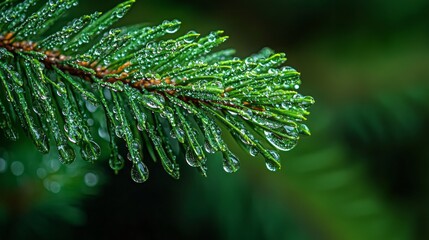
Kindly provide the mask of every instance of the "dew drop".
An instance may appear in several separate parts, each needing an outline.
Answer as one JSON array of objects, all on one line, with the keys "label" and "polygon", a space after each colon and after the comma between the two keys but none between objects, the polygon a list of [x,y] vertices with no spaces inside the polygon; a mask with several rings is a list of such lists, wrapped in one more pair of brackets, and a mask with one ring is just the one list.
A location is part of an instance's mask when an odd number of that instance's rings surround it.
[{"label": "dew drop", "polygon": [[259,151],[256,147],[252,146],[249,148],[249,154],[254,157],[259,153]]},{"label": "dew drop", "polygon": [[159,109],[160,107],[160,105],[156,104],[156,102],[152,100],[148,100],[146,103],[149,108],[154,109]]},{"label": "dew drop", "polygon": [[200,34],[198,34],[194,31],[189,31],[187,35],[185,36],[184,41],[186,43],[190,43],[194,41],[199,35]]},{"label": "dew drop", "polygon": [[176,20],[174,20],[170,22],[167,21],[163,23],[168,23],[166,24],[171,25],[165,29],[166,32],[171,34],[177,32],[180,27],[180,21]]},{"label": "dew drop", "polygon": [[298,137],[299,131],[296,127],[291,126],[287,125],[284,125],[284,129],[287,135],[291,136],[292,137]]},{"label": "dew drop", "polygon": [[236,172],[240,167],[240,163],[237,157],[231,152],[224,152],[223,168],[225,172],[230,173]]},{"label": "dew drop", "polygon": [[180,143],[184,143],[185,139],[185,133],[183,129],[177,126],[176,125],[175,130],[174,132],[175,136]]},{"label": "dew drop", "polygon": [[280,165],[278,161],[280,157],[278,153],[276,151],[272,150],[268,150],[267,152],[266,150],[266,158],[265,163],[268,170],[272,171],[276,171],[280,169]]},{"label": "dew drop", "polygon": [[237,112],[233,111],[227,110],[228,113],[234,116],[238,115],[237,114]]},{"label": "dew drop", "polygon": [[120,138],[122,138],[124,134],[124,130],[123,130],[122,126],[118,126],[120,125],[117,126],[114,128],[116,136]]},{"label": "dew drop", "polygon": [[122,169],[124,165],[124,158],[119,154],[116,156],[111,156],[111,158],[109,160],[109,164],[110,168],[116,172]]},{"label": "dew drop", "polygon": [[76,156],[74,151],[73,148],[66,144],[62,145],[59,145],[58,148],[59,157],[59,161],[64,164],[68,164],[72,163],[75,159],[75,155]]},{"label": "dew drop", "polygon": [[311,135],[310,130],[307,125],[303,124],[299,124],[299,128],[298,128],[300,132],[300,133],[308,135]]},{"label": "dew drop", "polygon": [[81,147],[81,155],[84,160],[91,162],[96,161],[100,155],[101,154],[101,150],[99,145],[93,141],[86,141],[88,142],[84,142]]},{"label": "dew drop", "polygon": [[268,170],[273,171],[277,171],[278,169],[277,164],[275,163],[271,160],[266,160],[265,163]]},{"label": "dew drop", "polygon": [[213,32],[209,34],[207,38],[208,42],[215,42],[217,38],[216,34]]},{"label": "dew drop", "polygon": [[42,115],[44,112],[43,102],[38,98],[34,98],[36,99],[33,99],[32,104],[33,111],[38,115]]},{"label": "dew drop", "polygon": [[186,162],[192,167],[197,167],[201,166],[201,163],[196,155],[192,149],[188,148],[186,151],[185,156]]},{"label": "dew drop", "polygon": [[273,146],[282,151],[288,151],[294,148],[297,144],[297,140],[295,139],[290,139],[286,137],[283,137],[266,130],[264,130],[264,134],[269,143]]},{"label": "dew drop", "polygon": [[115,16],[118,18],[122,18],[125,14],[127,12],[123,9],[120,9],[115,12]]},{"label": "dew drop", "polygon": [[141,183],[145,182],[148,178],[149,176],[149,172],[146,165],[142,162],[141,161],[134,163],[131,170],[131,178],[137,183]]},{"label": "dew drop", "polygon": [[215,151],[211,145],[208,141],[205,141],[204,146],[205,149],[207,153],[215,153]]}]

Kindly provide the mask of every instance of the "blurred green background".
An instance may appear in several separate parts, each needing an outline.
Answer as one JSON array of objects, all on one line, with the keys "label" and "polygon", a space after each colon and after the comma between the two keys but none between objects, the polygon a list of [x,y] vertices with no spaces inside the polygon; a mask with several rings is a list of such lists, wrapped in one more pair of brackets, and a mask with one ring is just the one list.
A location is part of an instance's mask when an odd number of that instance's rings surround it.
[{"label": "blurred green background", "polygon": [[[429,144],[429,16],[429,1],[370,0],[356,1],[324,0],[246,0],[220,0],[214,1],[180,0],[137,0],[129,14],[118,25],[141,23],[157,24],[166,19],[179,19],[183,22],[180,34],[195,30],[204,34],[222,28],[230,38],[221,48],[235,48],[239,56],[244,57],[268,46],[279,52],[286,52],[289,59],[287,64],[301,71],[303,83],[301,93],[314,96],[316,103],[312,108],[308,123],[313,135],[302,139],[294,150],[282,154],[283,169],[275,174],[266,170],[262,160],[249,157],[236,146],[236,150],[241,160],[241,170],[235,174],[223,173],[220,161],[211,161],[207,179],[182,162],[182,176],[179,182],[169,177],[158,164],[149,164],[151,175],[148,182],[139,185],[131,181],[128,166],[115,177],[105,159],[94,165],[89,165],[80,160],[70,166],[60,166],[53,155],[41,156],[25,138],[15,144],[0,139],[0,239],[117,239],[121,238],[156,239],[296,239],[300,240],[417,239],[429,239]],[[114,0],[81,0],[79,6],[73,10],[71,16],[101,10],[105,11],[121,1]]]}]

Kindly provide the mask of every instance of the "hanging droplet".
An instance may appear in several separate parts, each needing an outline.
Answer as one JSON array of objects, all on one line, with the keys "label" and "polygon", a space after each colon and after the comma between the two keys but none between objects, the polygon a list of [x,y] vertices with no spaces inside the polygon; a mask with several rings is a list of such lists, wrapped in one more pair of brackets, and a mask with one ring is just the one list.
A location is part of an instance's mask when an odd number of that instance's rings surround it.
[{"label": "hanging droplet", "polygon": [[272,171],[276,171],[279,169],[275,166],[277,166],[274,162],[270,160],[266,160],[265,163],[268,170]]},{"label": "hanging droplet", "polygon": [[59,145],[58,148],[59,157],[59,161],[64,164],[68,164],[72,163],[75,159],[75,153],[73,148],[66,144],[62,145]]},{"label": "hanging droplet", "polygon": [[307,125],[303,124],[299,124],[298,127],[299,131],[301,134],[305,134],[309,136],[311,135],[310,129],[309,129]]},{"label": "hanging droplet", "polygon": [[34,98],[32,102],[32,106],[33,110],[36,114],[40,116],[41,115],[44,113],[45,109],[43,105],[44,105],[43,101],[42,100],[38,98]]},{"label": "hanging droplet", "polygon": [[292,139],[285,137],[280,136],[269,131],[266,131],[265,129],[264,133],[266,138],[272,146],[273,146],[282,151],[288,151],[295,147],[297,144],[297,139]]},{"label": "hanging droplet", "polygon": [[252,146],[249,148],[249,154],[254,157],[259,153],[259,151],[256,147]]},{"label": "hanging droplet", "polygon": [[149,172],[147,167],[143,162],[139,161],[139,162],[134,163],[131,170],[131,178],[137,183],[141,183],[145,182],[148,178],[149,176]]},{"label": "hanging droplet", "polygon": [[174,129],[174,134],[177,139],[180,143],[184,143],[185,139],[185,133],[183,129],[178,126],[177,125]]},{"label": "hanging droplet", "polygon": [[232,152],[228,151],[229,152],[224,152],[223,168],[225,172],[230,173],[236,172],[240,167],[240,163],[238,159]]},{"label": "hanging droplet", "polygon": [[124,164],[124,158],[119,154],[118,154],[115,156],[112,155],[109,160],[109,165],[111,169],[115,171],[115,173],[116,173],[123,168]]},{"label": "hanging droplet", "polygon": [[33,138],[32,139],[38,151],[39,151],[45,154],[49,152],[49,143],[48,138],[39,128],[35,127],[29,129],[32,131]]},{"label": "hanging droplet", "polygon": [[279,154],[275,151],[271,150],[267,150],[269,151],[266,151],[266,158],[265,163],[268,170],[272,171],[276,171],[280,169],[280,165],[278,161],[279,159]]},{"label": "hanging droplet", "polygon": [[207,167],[204,163],[204,165],[202,165],[196,169],[200,172],[199,173],[204,177],[207,177]]},{"label": "hanging droplet", "polygon": [[156,103],[158,102],[153,101],[155,100],[150,99],[146,102],[145,102],[147,106],[151,109],[159,109],[161,106]]},{"label": "hanging droplet", "polygon": [[81,147],[81,155],[83,159],[87,161],[92,162],[97,160],[101,153],[101,150],[98,144],[93,141],[86,141],[88,142],[84,142]]},{"label": "hanging droplet", "polygon": [[192,167],[197,167],[201,166],[201,162],[198,159],[198,158],[192,149],[188,148],[186,151],[185,156],[186,162]]},{"label": "hanging droplet", "polygon": [[118,126],[115,126],[114,130],[117,137],[122,138],[123,138],[124,134],[124,130],[122,126],[120,125],[116,125]]},{"label": "hanging droplet", "polygon": [[284,125],[284,130],[286,133],[288,135],[292,137],[298,137],[299,135],[299,129],[297,127],[286,125]]},{"label": "hanging droplet", "polygon": [[211,145],[208,141],[205,141],[204,146],[205,149],[207,153],[215,153],[215,151]]}]

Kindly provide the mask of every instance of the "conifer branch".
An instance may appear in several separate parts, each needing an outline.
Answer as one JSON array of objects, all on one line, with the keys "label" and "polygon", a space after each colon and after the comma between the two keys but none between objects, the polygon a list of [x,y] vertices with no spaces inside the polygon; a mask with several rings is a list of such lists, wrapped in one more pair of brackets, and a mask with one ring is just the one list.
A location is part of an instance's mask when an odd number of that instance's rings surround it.
[{"label": "conifer branch", "polygon": [[117,138],[123,139],[128,149],[128,159],[133,163],[131,175],[135,182],[144,182],[148,177],[148,170],[143,160],[143,151],[154,160],[159,160],[166,172],[175,178],[179,178],[179,165],[177,161],[183,154],[187,163],[206,175],[206,155],[222,151],[224,171],[235,172],[239,167],[239,161],[223,141],[220,124],[225,126],[236,140],[253,156],[260,153],[266,160],[267,169],[274,171],[280,168],[279,154],[268,146],[283,151],[290,151],[296,144],[301,134],[311,135],[305,123],[308,107],[314,103],[313,97],[299,95],[300,73],[289,67],[280,67],[286,60],[285,55],[265,48],[259,53],[244,59],[234,57],[234,50],[211,51],[227,39],[220,30],[203,37],[192,31],[175,39],[158,40],[165,35],[177,32],[180,26],[179,20],[165,21],[159,25],[151,27],[134,26],[111,29],[112,24],[124,16],[134,1],[126,1],[104,14],[96,13],[73,20],[60,30],[49,35],[45,34],[68,9],[78,3],[74,0],[49,0],[46,4],[36,0],[8,0],[0,4],[0,84],[3,95],[0,99],[0,127],[8,138],[15,141],[17,137],[14,122],[18,120],[39,151],[47,153],[52,145],[57,147],[61,162],[69,164],[74,161],[78,147],[83,159],[92,162],[99,158],[101,151],[87,122],[97,105],[102,107],[105,118],[100,120],[99,126],[104,126],[111,153],[109,164],[114,171],[119,171],[124,165],[124,159],[118,153]]}]

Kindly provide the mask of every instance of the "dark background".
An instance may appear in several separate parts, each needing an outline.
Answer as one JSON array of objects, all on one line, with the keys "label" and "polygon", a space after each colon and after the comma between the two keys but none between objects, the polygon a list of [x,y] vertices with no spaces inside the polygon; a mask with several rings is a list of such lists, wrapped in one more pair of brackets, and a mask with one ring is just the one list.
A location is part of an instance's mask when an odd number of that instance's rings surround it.
[{"label": "dark background", "polygon": [[[23,139],[19,144],[1,141],[0,156],[8,165],[4,170],[0,167],[0,238],[28,238],[112,239],[125,238],[150,239],[336,239],[340,240],[379,239],[429,239],[429,166],[428,133],[429,111],[429,2],[424,0],[406,1],[379,0],[371,1],[309,0],[305,1],[293,0],[230,0],[206,1],[138,0],[130,12],[118,25],[141,23],[157,24],[166,19],[181,19],[182,27],[177,36],[193,29],[206,35],[212,30],[223,29],[230,38],[221,48],[236,48],[238,56],[244,57],[268,46],[279,52],[286,52],[289,64],[301,72],[303,82],[300,92],[315,97],[316,103],[312,108],[308,123],[313,136],[303,138],[294,150],[282,154],[283,171],[273,173],[266,170],[262,160],[249,157],[237,148],[241,161],[241,170],[234,174],[223,173],[220,161],[211,161],[207,179],[183,164],[180,181],[171,179],[158,164],[149,164],[151,175],[147,183],[137,185],[130,180],[128,167],[115,176],[105,160],[93,166],[84,166],[71,170],[63,166],[49,173],[64,187],[58,193],[34,174],[43,162],[48,170],[53,164],[40,155]],[[82,1],[73,11],[74,16],[99,10],[106,11],[120,2],[111,0]],[[24,174],[17,176],[9,171],[13,161],[25,162]],[[90,187],[84,180],[88,171],[99,177],[96,186]]]}]

